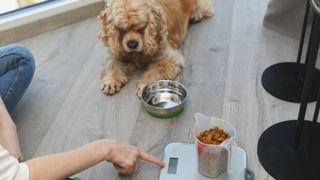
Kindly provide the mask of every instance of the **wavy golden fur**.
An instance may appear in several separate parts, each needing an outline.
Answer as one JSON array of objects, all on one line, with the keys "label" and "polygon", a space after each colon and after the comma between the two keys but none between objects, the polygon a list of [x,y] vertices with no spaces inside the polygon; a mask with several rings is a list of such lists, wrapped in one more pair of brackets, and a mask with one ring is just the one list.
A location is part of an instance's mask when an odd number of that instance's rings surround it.
[{"label": "wavy golden fur", "polygon": [[178,48],[186,37],[189,20],[198,21],[213,15],[211,0],[107,0],[105,7],[98,16],[101,21],[101,29],[99,33],[99,37],[107,48],[110,56],[102,73],[102,91],[109,95],[114,94],[120,90],[129,80],[135,69],[147,66],[147,70],[138,83],[137,94],[146,85],[153,81],[163,79],[175,79],[177,75],[181,72],[184,66],[184,59]]}]

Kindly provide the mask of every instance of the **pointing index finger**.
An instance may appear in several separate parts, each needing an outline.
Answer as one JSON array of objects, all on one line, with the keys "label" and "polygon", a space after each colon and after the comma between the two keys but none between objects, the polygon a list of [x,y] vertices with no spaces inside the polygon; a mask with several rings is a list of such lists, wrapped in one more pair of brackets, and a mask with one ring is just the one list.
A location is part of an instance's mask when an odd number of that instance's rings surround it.
[{"label": "pointing index finger", "polygon": [[161,160],[151,155],[140,150],[139,149],[139,154],[141,159],[152,163],[158,165],[162,167],[165,166],[165,163]]}]

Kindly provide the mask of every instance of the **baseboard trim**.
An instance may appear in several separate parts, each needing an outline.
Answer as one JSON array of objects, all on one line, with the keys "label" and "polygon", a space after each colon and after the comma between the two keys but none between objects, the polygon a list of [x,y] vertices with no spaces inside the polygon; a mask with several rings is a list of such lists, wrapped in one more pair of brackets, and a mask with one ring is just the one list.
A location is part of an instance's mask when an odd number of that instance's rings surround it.
[{"label": "baseboard trim", "polygon": [[99,12],[104,6],[104,2],[100,0],[95,0],[93,1],[84,1],[86,2],[90,2],[90,4],[75,4],[72,6],[69,4],[55,10],[51,10],[47,11],[44,16],[44,12],[38,12],[38,14],[33,14],[28,16],[12,17],[17,19],[6,18],[6,21],[0,20],[0,45],[4,45],[25,39],[42,33],[47,32],[60,27],[70,24],[92,17],[97,16]]}]

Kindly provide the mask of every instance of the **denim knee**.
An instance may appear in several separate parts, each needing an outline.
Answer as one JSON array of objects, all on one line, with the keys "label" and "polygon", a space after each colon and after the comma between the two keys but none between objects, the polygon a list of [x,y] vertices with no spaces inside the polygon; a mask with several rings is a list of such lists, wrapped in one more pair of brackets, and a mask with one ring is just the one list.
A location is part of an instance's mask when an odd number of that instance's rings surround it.
[{"label": "denim knee", "polygon": [[32,80],[34,74],[35,68],[35,63],[34,58],[31,52],[24,46],[15,44],[12,44],[6,47],[6,54],[11,55],[7,57],[13,58],[11,63],[10,68],[7,74],[9,74],[12,76],[6,76],[6,87],[1,87],[3,88],[2,97],[5,104],[9,112],[13,112],[12,111],[26,90]]},{"label": "denim knee", "polygon": [[32,54],[29,49],[22,45],[16,44],[12,44],[12,51],[20,56],[22,61],[23,61],[24,69],[27,71],[25,75],[28,76],[29,80],[31,81],[32,78],[35,70],[35,63],[34,58]]},{"label": "denim knee", "polygon": [[33,55],[30,51],[29,49],[22,45],[16,44],[12,44],[11,46],[13,47],[12,51],[20,56],[24,59],[26,64],[32,67],[33,71],[34,70],[35,64]]}]

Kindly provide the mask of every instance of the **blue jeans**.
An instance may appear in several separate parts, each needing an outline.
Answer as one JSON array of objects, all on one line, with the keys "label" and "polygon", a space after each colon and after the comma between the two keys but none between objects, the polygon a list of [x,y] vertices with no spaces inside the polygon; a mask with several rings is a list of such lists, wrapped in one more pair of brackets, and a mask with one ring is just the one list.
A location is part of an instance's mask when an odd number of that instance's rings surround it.
[{"label": "blue jeans", "polygon": [[28,49],[20,45],[12,44],[14,45],[9,45],[4,47],[0,47],[0,94],[3,101],[8,111],[11,113],[15,106],[21,98],[31,81],[34,73],[35,67],[34,59],[32,54]]}]

